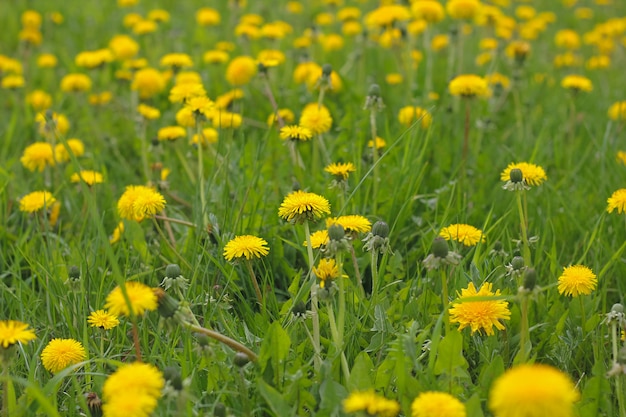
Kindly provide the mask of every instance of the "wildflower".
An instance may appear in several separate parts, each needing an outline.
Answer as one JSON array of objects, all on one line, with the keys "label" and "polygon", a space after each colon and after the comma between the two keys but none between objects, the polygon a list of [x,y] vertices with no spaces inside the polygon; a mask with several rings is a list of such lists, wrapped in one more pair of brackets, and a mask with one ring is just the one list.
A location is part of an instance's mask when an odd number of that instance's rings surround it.
[{"label": "wildflower", "polygon": [[[312,249],[317,249],[328,244],[329,240],[329,237],[327,229],[322,230],[314,232],[310,235]],[[303,246],[307,247],[307,241],[303,241]]]},{"label": "wildflower", "polygon": [[132,29],[133,33],[137,35],[144,35],[155,32],[157,30],[157,26],[156,22],[149,20],[143,20],[143,19],[133,24]]},{"label": "wildflower", "polygon": [[518,64],[522,64],[530,52],[531,48],[530,44],[527,42],[518,40],[512,42],[506,47],[505,51],[506,55],[510,57],[515,59]]},{"label": "wildflower", "polygon": [[143,186],[131,186],[126,186],[126,189],[118,201],[117,206],[119,214],[122,218],[139,222],[146,218],[149,218],[164,208],[166,203],[164,197],[158,192],[151,187]]},{"label": "wildflower", "polygon": [[[383,149],[386,145],[386,141],[383,139],[379,137],[377,137],[375,141],[375,145],[377,150],[379,149]],[[373,140],[369,140],[367,144],[368,147],[370,148],[374,147],[374,142]]]},{"label": "wildflower", "polygon": [[324,171],[329,173],[334,176],[337,180],[341,180],[343,181],[347,180],[350,173],[356,171],[354,164],[350,162],[346,163],[333,163],[325,167]]},{"label": "wildflower", "polygon": [[502,172],[500,176],[502,181],[510,181],[511,170],[515,169],[519,169],[522,173],[523,180],[524,184],[531,186],[538,186],[542,184],[547,178],[546,174],[543,168],[537,165],[531,163],[522,162],[518,163],[510,163]]},{"label": "wildflower", "polygon": [[317,75],[318,77],[322,70],[321,66],[316,63],[307,61],[299,64],[295,67],[293,74],[293,79],[296,84],[302,84],[306,82],[310,79],[312,75]]},{"label": "wildflower", "polygon": [[229,112],[223,111],[219,111],[212,119],[212,124],[214,128],[226,129],[229,128],[237,128],[241,126],[243,120],[241,115],[236,113]]},{"label": "wildflower", "polygon": [[587,78],[583,76],[577,75],[568,75],[562,79],[561,84],[563,88],[569,89],[576,93],[580,91],[591,92],[593,88],[591,81]]},{"label": "wildflower", "polygon": [[49,143],[45,142],[36,142],[26,147],[20,159],[23,166],[32,172],[36,170],[42,172],[46,166],[53,166],[55,163],[53,149]]},{"label": "wildflower", "polygon": [[280,118],[284,124],[290,124],[294,122],[295,116],[293,112],[290,109],[284,108],[270,114],[267,119],[267,123],[268,127],[273,126],[275,122]]},{"label": "wildflower", "polygon": [[372,225],[370,221],[363,216],[357,215],[346,215],[333,218],[327,218],[326,223],[327,228],[334,224],[341,225],[345,231],[346,234],[367,233],[370,232]]},{"label": "wildflower", "polygon": [[441,21],[445,16],[445,11],[443,7],[439,1],[433,0],[423,0],[421,1],[417,1],[412,3],[411,8],[414,18],[418,20],[423,20],[429,23],[437,23]]},{"label": "wildflower", "polygon": [[75,63],[78,67],[82,67],[90,69],[98,68],[114,60],[114,55],[110,49],[98,49],[100,50],[86,51],[80,52],[75,58]]},{"label": "wildflower", "polygon": [[321,104],[321,106],[316,103],[311,103],[306,105],[302,112],[300,119],[300,125],[309,129],[314,134],[321,134],[330,130],[333,120],[327,108]]},{"label": "wildflower", "polygon": [[185,103],[192,98],[199,97],[206,97],[206,91],[204,87],[201,83],[185,83],[183,84],[177,84],[170,90],[169,97],[170,102],[177,103]]},{"label": "wildflower", "polygon": [[297,125],[292,125],[288,126],[285,126],[280,129],[279,137],[284,140],[299,141],[306,141],[312,138],[312,134],[311,130],[305,127]]},{"label": "wildflower", "polygon": [[403,83],[404,79],[404,77],[399,73],[390,73],[385,76],[385,80],[387,84],[392,85],[398,85]]},{"label": "wildflower", "polygon": [[411,126],[414,122],[419,121],[422,128],[425,129],[431,125],[432,121],[432,115],[427,110],[420,107],[406,106],[401,108],[398,114],[398,119],[402,125],[407,126]]},{"label": "wildflower", "polygon": [[96,327],[100,328],[104,330],[109,330],[114,328],[119,325],[119,320],[116,315],[110,313],[104,310],[97,310],[90,314],[87,320],[91,327]]},{"label": "wildflower", "polygon": [[46,191],[36,191],[28,194],[24,196],[20,199],[20,211],[30,213],[49,208],[56,200],[50,192]]},{"label": "wildflower", "polygon": [[621,150],[617,152],[617,158],[618,162],[620,162],[624,165],[626,165],[626,151],[621,151]]},{"label": "wildflower", "polygon": [[564,294],[568,296],[576,297],[580,295],[588,295],[597,287],[597,278],[590,268],[582,265],[575,265],[564,268],[562,275],[558,279],[559,283],[558,288],[559,294]]},{"label": "wildflower", "polygon": [[107,417],[146,417],[152,414],[161,396],[165,383],[162,373],[154,365],[136,362],[131,364],[122,365],[112,374],[108,377],[104,384],[102,395],[104,403],[102,407],[103,415]]},{"label": "wildflower", "polygon": [[496,379],[490,390],[488,405],[490,410],[499,417],[570,417],[574,415],[572,408],[573,403],[579,400],[579,396],[574,385],[568,376],[559,370],[550,366],[542,364],[524,364],[512,368]]},{"label": "wildflower", "polygon": [[334,259],[322,258],[319,263],[317,267],[313,267],[313,272],[318,279],[320,279],[320,287],[325,289],[326,285],[326,281],[330,282],[335,278],[339,277],[339,269]]},{"label": "wildflower", "polygon": [[182,53],[171,53],[163,56],[160,60],[160,65],[163,67],[168,67],[175,71],[177,71],[182,68],[191,67],[193,66],[193,62],[191,58],[188,54]]},{"label": "wildflower", "polygon": [[388,417],[394,417],[400,412],[400,406],[397,401],[391,400],[377,394],[372,390],[368,391],[360,392],[352,392],[343,402],[343,408],[345,413],[351,413],[363,411],[364,412],[371,416]]},{"label": "wildflower", "polygon": [[149,106],[145,104],[139,104],[137,108],[137,112],[146,120],[155,120],[159,118],[161,114],[159,109]]},{"label": "wildflower", "polygon": [[82,170],[77,173],[73,173],[70,178],[71,183],[77,183],[81,181],[85,182],[87,185],[91,186],[95,184],[104,182],[102,174],[98,172],[90,170]]},{"label": "wildflower", "polygon": [[509,87],[510,83],[510,82],[509,78],[504,75],[500,73],[495,72],[485,76],[486,81],[487,79],[488,84],[492,85],[497,86],[503,89],[507,89]]},{"label": "wildflower", "polygon": [[186,131],[183,127],[177,126],[168,126],[159,129],[157,135],[159,141],[163,141],[167,140],[172,141],[186,136]]},{"label": "wildflower", "polygon": [[135,281],[125,282],[125,288],[129,303],[128,304],[120,286],[117,286],[114,290],[110,292],[106,299],[105,309],[106,307],[111,314],[130,316],[132,311],[132,316],[140,316],[146,311],[154,311],[157,307],[157,298],[152,289],[146,285]]},{"label": "wildflower", "polygon": [[386,222],[382,221],[377,221],[372,227],[371,231],[367,235],[362,241],[366,243],[363,247],[365,251],[374,251],[382,253],[391,252],[389,241],[389,226]]},{"label": "wildflower", "polygon": [[72,73],[65,76],[61,79],[61,83],[60,87],[63,92],[82,92],[90,90],[92,85],[92,81],[87,75],[83,74],[76,73]]},{"label": "wildflower", "polygon": [[6,349],[17,343],[21,343],[26,344],[30,341],[36,339],[36,336],[33,330],[28,328],[30,325],[14,320],[0,320],[0,346],[5,349]]},{"label": "wildflower", "polygon": [[443,265],[458,265],[462,257],[458,253],[449,250],[447,240],[440,236],[436,236],[431,247],[431,252],[423,261],[423,263],[428,270],[437,270]]},{"label": "wildflower", "polygon": [[112,52],[115,58],[119,60],[127,60],[132,58],[138,53],[140,48],[138,43],[134,39],[127,35],[116,35],[109,41],[108,46]]},{"label": "wildflower", "polygon": [[70,151],[75,157],[79,157],[83,155],[85,151],[83,142],[80,139],[72,138],[63,143],[60,143],[55,146],[54,150],[55,158],[56,162],[62,163],[67,162],[71,160]]},{"label": "wildflower", "polygon": [[160,72],[153,68],[143,68],[134,74],[131,85],[131,89],[138,91],[140,98],[144,99],[148,99],[154,96],[160,92],[165,88],[165,80]]},{"label": "wildflower", "polygon": [[165,22],[163,23],[169,22],[170,18],[170,16],[169,12],[163,9],[153,9],[148,13],[147,18],[149,20],[156,22]]},{"label": "wildflower", "polygon": [[467,74],[463,75],[459,75],[449,82],[449,90],[452,95],[457,96],[467,97],[471,98],[476,96],[483,97],[489,96],[490,94],[487,81],[483,78],[477,75],[471,74]]},{"label": "wildflower", "polygon": [[467,246],[475,246],[480,242],[485,243],[485,238],[482,231],[470,225],[464,224],[452,224],[452,225],[442,228],[439,235],[447,240],[454,240]]},{"label": "wildflower", "polygon": [[219,64],[227,62],[229,58],[229,54],[227,52],[219,50],[210,50],[205,52],[203,56],[203,62],[211,64]]},{"label": "wildflower", "polygon": [[26,100],[36,112],[41,112],[46,110],[52,105],[52,100],[51,96],[47,93],[41,90],[35,90],[27,95]]},{"label": "wildflower", "polygon": [[626,189],[619,189],[612,194],[607,200],[608,205],[607,210],[608,213],[612,213],[616,208],[619,214],[626,211]]},{"label": "wildflower", "polygon": [[108,103],[112,100],[112,93],[109,91],[105,91],[98,94],[99,93],[93,94],[92,93],[89,97],[89,102],[90,104],[95,106],[100,105],[104,105]]},{"label": "wildflower", "polygon": [[238,236],[231,240],[225,245],[223,255],[227,261],[231,261],[236,258],[240,258],[245,257],[246,259],[259,258],[265,256],[269,253],[269,249],[265,240],[259,237],[248,235],[241,236]]},{"label": "wildflower", "polygon": [[284,199],[278,211],[278,215],[285,220],[290,222],[301,223],[307,220],[315,221],[319,219],[325,214],[330,214],[330,204],[327,199],[317,194],[298,190],[287,195]]},{"label": "wildflower", "polygon": [[414,400],[411,405],[411,417],[466,417],[466,406],[453,396],[444,392],[426,391],[419,394]]},{"label": "wildflower", "polygon": [[19,75],[10,75],[3,77],[1,83],[1,87],[5,89],[15,89],[23,87],[25,83],[23,76]]},{"label": "wildflower", "polygon": [[555,44],[559,47],[567,49],[576,49],[580,48],[581,42],[580,37],[576,31],[569,29],[564,29],[558,31],[555,36]]},{"label": "wildflower", "polygon": [[120,240],[121,236],[121,235],[124,231],[124,226],[123,222],[119,222],[117,226],[115,228],[110,238],[109,239],[110,244],[112,245],[116,243]]},{"label": "wildflower", "polygon": [[85,360],[87,355],[85,349],[81,343],[73,339],[62,339],[56,338],[51,340],[43,350],[41,356],[42,363],[45,369],[52,373],[57,373],[69,366],[74,365]]},{"label": "wildflower", "polygon": [[369,13],[364,18],[365,22],[368,27],[377,27],[381,28],[392,27],[397,22],[407,21],[410,20],[411,16],[410,10],[404,6],[392,4],[381,5],[381,6]]},{"label": "wildflower", "polygon": [[611,119],[616,121],[619,120],[626,120],[626,101],[622,101],[620,102],[616,102],[612,104],[608,111],[608,115]]},{"label": "wildflower", "polygon": [[241,86],[249,83],[256,73],[258,67],[255,60],[248,56],[240,56],[235,58],[231,61],[226,69],[226,79],[232,86]]},{"label": "wildflower", "polygon": [[472,333],[483,330],[489,335],[494,335],[493,326],[502,331],[504,327],[500,320],[510,320],[510,312],[508,308],[508,302],[501,300],[472,301],[472,298],[481,297],[499,296],[501,292],[497,289],[495,293],[491,291],[492,283],[484,283],[478,292],[476,290],[474,284],[470,282],[467,288],[462,290],[455,302],[449,310],[450,318],[450,323],[460,323],[459,331],[466,327],[470,327]]},{"label": "wildflower", "polygon": [[216,10],[212,8],[207,7],[203,7],[196,12],[196,21],[198,25],[206,27],[207,26],[215,26],[219,25],[221,21],[221,17],[220,13]]},{"label": "wildflower", "polygon": [[218,131],[210,127],[206,128],[202,129],[202,135],[201,133],[202,138],[201,139],[197,133],[192,136],[191,144],[196,145],[200,143],[204,146],[211,144],[218,143]]}]

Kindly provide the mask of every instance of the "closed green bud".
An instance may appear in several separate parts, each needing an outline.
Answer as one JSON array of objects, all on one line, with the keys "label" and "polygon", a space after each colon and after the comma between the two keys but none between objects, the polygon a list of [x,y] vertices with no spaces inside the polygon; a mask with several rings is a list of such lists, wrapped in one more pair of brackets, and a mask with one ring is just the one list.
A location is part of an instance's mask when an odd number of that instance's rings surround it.
[{"label": "closed green bud", "polygon": [[502,242],[498,241],[497,240],[494,244],[494,250],[497,252],[499,252],[503,250],[503,246]]},{"label": "closed green bud", "polygon": [[235,365],[239,367],[243,367],[244,366],[250,362],[250,358],[245,354],[241,352],[237,352],[234,357],[233,361]]},{"label": "closed green bud", "polygon": [[387,223],[383,221],[377,221],[372,227],[372,234],[379,237],[383,238],[387,238],[389,234],[389,227]]},{"label": "closed green bud", "polygon": [[327,63],[322,66],[322,74],[324,77],[328,77],[330,76],[332,71],[332,65]]},{"label": "closed green bud", "polygon": [[339,224],[332,224],[328,229],[328,235],[330,239],[335,241],[339,241],[345,237],[345,231],[343,227]]},{"label": "closed green bud", "polygon": [[441,259],[446,258],[449,252],[448,243],[443,237],[439,236],[434,239],[431,249],[431,253],[436,257]]},{"label": "closed green bud", "polygon": [[181,275],[181,270],[178,264],[168,264],[166,268],[165,273],[166,277],[171,278],[175,278]]},{"label": "closed green bud", "polygon": [[306,306],[304,302],[300,300],[295,303],[292,308],[292,314],[296,315],[297,316],[302,316],[306,314]]},{"label": "closed green bud", "polygon": [[80,274],[81,276],[80,269],[78,266],[73,265],[71,266],[70,267],[68,273],[69,279],[75,281],[80,279]]},{"label": "closed green bud", "polygon": [[167,366],[163,371],[163,375],[166,381],[169,381],[171,386],[177,391],[181,391],[183,387],[181,375],[179,367],[173,366]]},{"label": "closed green bud", "polygon": [[172,297],[167,294],[163,289],[159,288],[154,288],[153,291],[157,297],[158,307],[158,311],[161,316],[166,319],[174,316],[174,314],[178,311],[179,307],[179,302]]},{"label": "closed green bud", "polygon": [[368,96],[374,98],[380,97],[380,88],[378,84],[371,84],[368,91]]},{"label": "closed green bud", "polygon": [[511,264],[512,268],[516,271],[517,271],[521,270],[524,266],[525,265],[523,257],[519,256],[516,256],[512,259]]},{"label": "closed green bud", "polygon": [[510,181],[513,183],[519,183],[523,181],[523,175],[522,171],[518,168],[515,168],[510,170]]},{"label": "closed green bud", "polygon": [[613,305],[611,309],[611,312],[618,313],[623,313],[624,311],[624,307],[622,304],[618,303],[617,303]]},{"label": "closed green bud", "polygon": [[531,291],[533,290],[536,284],[537,276],[536,278],[536,273],[535,269],[531,268],[527,269],[524,275],[524,279],[523,284],[525,290]]},{"label": "closed green bud", "polygon": [[195,333],[196,340],[201,347],[206,347],[208,346],[210,341],[210,337],[202,333]]},{"label": "closed green bud", "polygon": [[217,417],[226,417],[226,406],[222,403],[216,403],[214,409],[214,416]]}]

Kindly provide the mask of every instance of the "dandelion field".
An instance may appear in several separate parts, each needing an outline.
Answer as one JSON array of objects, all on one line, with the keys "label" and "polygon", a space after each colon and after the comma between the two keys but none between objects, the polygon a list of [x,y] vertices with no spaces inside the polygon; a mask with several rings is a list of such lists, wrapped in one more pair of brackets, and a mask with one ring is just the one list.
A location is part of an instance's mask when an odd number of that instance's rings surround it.
[{"label": "dandelion field", "polygon": [[626,346],[623,340],[626,261],[626,92],[626,3],[616,0],[515,1],[437,0],[186,1],[142,0],[44,2],[38,0],[1,4],[4,30],[0,47],[0,288],[0,416],[266,416],[559,417],[626,416]]}]

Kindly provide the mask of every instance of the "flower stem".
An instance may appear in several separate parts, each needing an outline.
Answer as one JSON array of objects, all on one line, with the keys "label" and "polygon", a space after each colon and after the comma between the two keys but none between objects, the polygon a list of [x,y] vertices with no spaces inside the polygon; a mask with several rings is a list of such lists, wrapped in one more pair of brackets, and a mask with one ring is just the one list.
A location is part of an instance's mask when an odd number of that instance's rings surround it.
[{"label": "flower stem", "polygon": [[200,199],[202,218],[203,223],[203,228],[206,228],[208,224],[208,217],[206,213],[206,201],[204,181],[204,171],[203,144],[204,140],[202,128],[202,123],[197,116],[196,121],[196,133],[198,138],[197,149],[198,151],[197,156],[198,160],[197,164],[198,176],[198,184]]},{"label": "flower stem", "polygon": [[467,155],[469,151],[469,143],[470,121],[470,109],[471,109],[470,105],[469,98],[465,98],[465,112],[464,135],[463,141],[462,158],[463,167],[464,167],[467,159]]},{"label": "flower stem", "polygon": [[321,351],[319,319],[318,303],[317,288],[315,278],[312,273],[314,262],[310,232],[308,220],[304,220],[304,225],[309,263],[309,275],[313,281],[311,288],[311,303],[312,319],[314,351],[314,367],[316,372],[319,372],[321,367]]},{"label": "flower stem", "polygon": [[375,306],[377,302],[378,295],[380,282],[379,283],[378,268],[378,251],[374,249],[371,252],[371,263],[372,285],[372,289],[370,305]]},{"label": "flower stem", "polygon": [[265,311],[265,306],[263,301],[263,297],[254,272],[251,263],[250,259],[246,259],[245,264],[250,275],[255,291],[258,301],[261,307],[262,311]]},{"label": "flower stem", "polygon": [[349,247],[350,252],[353,266],[355,273],[357,285],[359,289],[359,295],[362,300],[364,297],[364,290],[361,276],[360,271],[356,257],[356,254],[354,248],[351,243]]},{"label": "flower stem", "polygon": [[136,356],[136,361],[138,362],[142,362],[142,357],[139,338],[138,327],[136,323],[136,319],[133,319],[132,324],[132,332],[133,340]]},{"label": "flower stem", "polygon": [[[620,417],[626,417],[626,404],[624,400],[624,393],[622,389],[621,382],[621,373],[615,376],[615,387],[617,398],[619,413]],[[611,325],[612,348],[613,358],[613,363],[614,365],[618,363],[618,341],[620,336],[618,332],[617,322],[612,320]]]},{"label": "flower stem", "polygon": [[448,283],[447,285],[448,277],[445,268],[440,268],[441,281],[442,287],[442,295],[443,315],[443,319],[446,331],[446,335],[450,333],[449,313],[448,308],[449,302]]},{"label": "flower stem", "polygon": [[189,323],[186,323],[189,329],[194,332],[201,333],[214,339],[226,345],[239,352],[246,354],[251,361],[257,361],[258,357],[255,353],[245,346],[238,342],[218,332],[201,327],[201,326]]},{"label": "flower stem", "polygon": [[531,267],[531,256],[529,244],[527,234],[527,223],[525,213],[523,208],[522,199],[522,191],[516,191],[516,197],[517,203],[520,219],[520,226],[522,235],[522,239],[523,253],[524,262],[527,267]]},{"label": "flower stem", "polygon": [[582,336],[582,340],[584,344],[584,342],[586,335],[585,327],[586,321],[586,317],[583,299],[582,295],[578,297],[580,303],[581,313],[581,317],[582,322],[581,324]]},{"label": "flower stem", "polygon": [[339,333],[337,326],[333,308],[332,305],[332,301],[329,301],[328,306],[327,304],[328,310],[329,326],[331,331],[331,335],[335,344],[335,348],[340,357],[342,371],[347,381],[350,375],[349,367],[345,355],[343,351],[343,342]]},{"label": "flower stem", "polygon": [[527,348],[527,344],[529,343],[529,334],[528,311],[528,296],[524,294],[521,301],[521,313],[520,324],[521,328],[520,335],[520,363],[526,363],[529,351]]},{"label": "flower stem", "polygon": [[375,215],[377,206],[378,187],[379,171],[378,162],[378,158],[379,158],[376,140],[377,138],[376,113],[375,105],[370,110],[370,124],[372,140],[373,168],[372,210],[372,214]]}]

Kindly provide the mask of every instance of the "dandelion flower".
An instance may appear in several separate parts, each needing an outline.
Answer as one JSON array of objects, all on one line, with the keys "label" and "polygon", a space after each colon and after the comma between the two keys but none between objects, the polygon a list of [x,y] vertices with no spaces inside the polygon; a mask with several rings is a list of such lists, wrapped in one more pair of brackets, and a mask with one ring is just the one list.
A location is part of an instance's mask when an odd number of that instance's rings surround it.
[{"label": "dandelion flower", "polygon": [[439,235],[447,240],[454,240],[467,246],[474,246],[480,242],[485,242],[485,238],[482,231],[470,225],[464,224],[452,224],[452,225],[445,227],[441,230]]},{"label": "dandelion flower", "polygon": [[165,126],[167,127],[160,128],[157,133],[157,137],[159,141],[174,141],[178,139],[186,136],[186,131],[183,127],[177,126]]},{"label": "dandelion flower", "polygon": [[131,85],[132,90],[138,91],[140,98],[145,99],[153,97],[164,89],[166,84],[165,80],[160,72],[153,68],[145,68],[136,72],[133,77]]},{"label": "dandelion flower", "polygon": [[367,233],[371,230],[372,226],[371,222],[363,216],[359,215],[346,215],[333,218],[327,218],[326,223],[327,228],[334,224],[341,225],[346,233],[346,234],[355,233]]},{"label": "dandelion flower", "polygon": [[350,162],[345,163],[333,163],[325,167],[324,171],[329,173],[334,176],[338,180],[344,181],[348,179],[350,173],[356,171],[354,164]]},{"label": "dandelion flower", "polygon": [[88,75],[76,73],[72,73],[68,74],[62,78],[60,87],[63,92],[82,92],[86,91],[91,90],[92,82]]},{"label": "dandelion flower", "polygon": [[343,402],[343,408],[346,413],[365,412],[371,416],[386,417],[394,417],[400,412],[400,406],[397,401],[388,399],[375,393],[374,391],[370,390],[371,391],[359,392],[352,392]]},{"label": "dandelion flower", "polygon": [[294,122],[295,118],[294,112],[286,108],[282,108],[277,111],[270,114],[267,119],[267,123],[268,127],[272,127],[279,118],[282,119],[283,123],[290,124]]},{"label": "dandelion flower", "polygon": [[289,126],[285,126],[280,129],[279,137],[284,140],[299,141],[306,141],[312,138],[312,133],[310,129],[306,127],[295,125],[291,125]]},{"label": "dandelion flower", "polygon": [[23,166],[32,172],[37,171],[42,172],[46,166],[53,166],[55,163],[53,148],[48,142],[36,142],[26,147],[20,159]]},{"label": "dandelion flower", "polygon": [[55,338],[49,342],[47,346],[43,350],[41,354],[42,363],[45,369],[52,373],[56,373],[70,366],[85,360],[87,355],[85,349],[81,343],[73,339],[63,339]]},{"label": "dandelion flower", "polygon": [[619,120],[626,120],[626,101],[622,101],[620,102],[616,102],[609,107],[608,114],[609,118],[616,121]]},{"label": "dandelion flower", "polygon": [[226,79],[232,86],[239,86],[248,84],[257,72],[257,66],[256,62],[252,57],[246,56],[240,56],[233,59],[226,68]]},{"label": "dandelion flower", "polygon": [[573,74],[567,76],[562,79],[561,84],[563,88],[569,89],[575,92],[581,91],[590,92],[593,90],[593,86],[591,80],[583,76]]},{"label": "dandelion flower", "polygon": [[191,67],[193,66],[193,62],[191,58],[188,54],[182,53],[171,53],[163,56],[160,60],[160,65],[163,67],[168,67],[176,71],[181,68]]},{"label": "dandelion flower", "polygon": [[607,210],[608,213],[612,213],[616,208],[619,214],[626,212],[626,189],[622,188],[614,192],[607,200],[608,205]]},{"label": "dandelion flower", "polygon": [[236,258],[240,258],[245,257],[246,259],[259,258],[268,254],[269,253],[269,249],[265,240],[259,237],[248,235],[241,236],[238,236],[231,240],[225,245],[223,254],[226,260],[231,261]]},{"label": "dandelion flower", "polygon": [[161,114],[160,110],[154,107],[149,106],[145,104],[139,104],[137,108],[137,112],[146,120],[155,120],[159,118]]},{"label": "dandelion flower", "polygon": [[[329,237],[327,229],[324,230],[313,232],[310,237],[312,249],[317,249],[321,247],[326,245],[329,241]],[[303,246],[307,247],[307,241],[303,241]]]},{"label": "dandelion flower", "polygon": [[19,342],[20,343],[26,344],[30,341],[36,339],[36,336],[33,330],[28,328],[28,324],[13,320],[0,320],[0,346],[5,349]]},{"label": "dandelion flower", "polygon": [[158,402],[157,398],[146,395],[141,395],[133,391],[127,392],[122,392],[116,393],[116,396],[107,401],[102,404],[102,413],[103,417],[150,417],[157,406]]},{"label": "dandelion flower", "polygon": [[502,331],[504,327],[500,320],[510,320],[510,312],[508,308],[508,301],[500,300],[473,301],[472,298],[479,297],[499,296],[501,292],[497,289],[495,293],[491,291],[492,283],[484,283],[478,292],[473,283],[469,283],[468,288],[462,290],[457,300],[449,310],[450,318],[450,323],[460,323],[459,330],[467,327],[471,328],[472,333],[483,330],[489,335],[494,335],[493,326]]},{"label": "dandelion flower", "polygon": [[123,218],[140,222],[146,218],[150,218],[163,209],[166,203],[164,197],[157,191],[151,187],[143,186],[127,186],[125,191],[118,201],[117,206],[119,214]]},{"label": "dandelion flower", "polygon": [[452,95],[469,98],[477,96],[482,97],[486,97],[490,95],[490,89],[489,91],[487,80],[477,75],[471,74],[463,74],[465,75],[460,75],[451,80],[449,84],[449,90]]},{"label": "dandelion flower", "polygon": [[473,19],[479,11],[482,5],[479,0],[449,0],[446,5],[446,10],[451,18],[456,19],[462,19],[466,20]]},{"label": "dandelion flower", "polygon": [[523,162],[518,163],[510,163],[502,172],[500,176],[502,181],[510,181],[510,173],[512,169],[517,169],[521,170],[524,182],[528,185],[533,186],[537,186],[541,184],[548,179],[545,172],[542,167],[534,164]]},{"label": "dandelion flower", "polygon": [[41,90],[35,90],[27,95],[26,100],[36,112],[44,111],[50,107],[52,103],[52,99],[49,94]]},{"label": "dandelion flower", "polygon": [[417,1],[412,3],[411,8],[414,17],[419,20],[423,20],[429,23],[437,23],[441,21],[445,16],[445,11],[443,7],[439,1],[433,0],[424,0],[422,1]]},{"label": "dandelion flower", "polygon": [[324,289],[326,285],[326,281],[330,282],[331,281],[339,276],[339,269],[334,259],[322,258],[317,267],[313,267],[313,272],[318,279],[320,279],[320,287]]},{"label": "dandelion flower", "polygon": [[103,386],[102,395],[104,403],[102,409],[104,417],[149,417],[156,407],[165,385],[165,381],[161,372],[154,365],[136,362],[134,363],[120,366],[115,372],[108,377]]},{"label": "dandelion flower", "polygon": [[121,236],[121,235],[124,231],[124,224],[123,222],[119,222],[117,226],[115,228],[110,238],[109,239],[110,244],[112,244],[112,245],[116,243],[120,240]]},{"label": "dandelion flower", "polygon": [[559,370],[550,366],[542,364],[523,364],[510,369],[496,379],[490,390],[488,405],[490,410],[499,417],[570,417],[574,415],[572,408],[573,403],[580,399],[575,387],[567,375]]},{"label": "dandelion flower", "polygon": [[306,220],[314,221],[319,219],[325,214],[330,214],[330,204],[327,199],[317,194],[298,190],[287,195],[282,202],[278,212],[279,216],[287,221],[300,223]]},{"label": "dandelion flower", "polygon": [[56,162],[64,163],[71,160],[70,151],[76,158],[84,155],[85,150],[83,142],[79,139],[73,138],[67,140],[65,144],[61,143],[57,144],[54,149],[55,156]]},{"label": "dandelion flower", "polygon": [[90,314],[87,320],[91,327],[97,327],[105,330],[109,330],[114,328],[119,325],[119,320],[116,315],[110,313],[104,310],[97,310]]},{"label": "dandelion flower", "polygon": [[427,391],[420,393],[418,397],[415,398],[411,405],[411,417],[466,417],[466,406],[456,398],[448,393],[442,392]]},{"label": "dandelion flower", "polygon": [[576,297],[580,295],[588,295],[597,287],[597,278],[590,268],[582,265],[575,265],[564,268],[562,275],[558,279],[559,283],[558,288],[559,294],[564,294],[568,296]]},{"label": "dandelion flower", "polygon": [[321,134],[330,130],[333,120],[328,109],[324,105],[320,106],[316,103],[312,103],[305,106],[299,121],[301,126],[308,128],[314,134]]},{"label": "dandelion flower", "polygon": [[20,200],[20,211],[24,212],[31,213],[44,209],[51,207],[56,200],[50,192],[46,191],[35,191],[23,196]]},{"label": "dandelion flower", "polygon": [[[157,298],[152,289],[146,285],[135,281],[125,283],[126,291],[133,315],[137,316],[141,315],[146,311],[152,311],[157,309]],[[107,297],[105,306],[111,314],[129,316],[131,311],[120,286],[117,286]]]},{"label": "dandelion flower", "polygon": [[104,182],[102,174],[98,172],[90,170],[82,170],[79,172],[71,175],[70,180],[73,183],[78,183],[82,181],[86,183],[87,185],[92,186],[95,184]]}]

